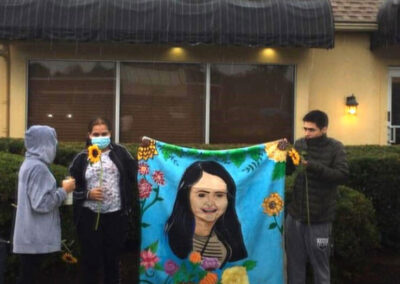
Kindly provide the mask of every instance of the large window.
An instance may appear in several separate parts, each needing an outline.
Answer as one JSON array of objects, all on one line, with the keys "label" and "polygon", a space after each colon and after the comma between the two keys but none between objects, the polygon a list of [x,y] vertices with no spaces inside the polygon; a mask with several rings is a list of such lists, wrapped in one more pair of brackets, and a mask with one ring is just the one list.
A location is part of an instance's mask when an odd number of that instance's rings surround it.
[{"label": "large window", "polygon": [[220,64],[109,62],[88,62],[43,60],[29,62],[28,125],[45,124],[55,127],[60,141],[81,141],[85,139],[87,131],[87,123],[96,116],[105,116],[115,125],[114,134],[120,142],[138,142],[142,135],[172,143],[259,143],[285,137],[292,140],[293,136],[294,96],[294,65]]},{"label": "large window", "polygon": [[176,143],[204,142],[205,84],[205,70],[203,65],[188,64],[125,63],[121,65],[121,116],[120,141],[125,142],[138,141],[141,136],[149,136],[156,139],[166,141],[172,141]]},{"label": "large window", "polygon": [[87,126],[89,121],[97,116],[101,116],[106,118],[113,122],[115,110],[115,64],[107,62],[83,62],[61,61],[32,61],[29,65],[28,123],[28,125],[41,124],[52,126],[57,130],[57,136],[60,141],[84,141],[87,134]]},{"label": "large window", "polygon": [[294,70],[292,66],[215,64],[211,68],[211,96],[210,143],[256,143],[273,140],[285,137],[292,140],[293,130],[293,114]]}]

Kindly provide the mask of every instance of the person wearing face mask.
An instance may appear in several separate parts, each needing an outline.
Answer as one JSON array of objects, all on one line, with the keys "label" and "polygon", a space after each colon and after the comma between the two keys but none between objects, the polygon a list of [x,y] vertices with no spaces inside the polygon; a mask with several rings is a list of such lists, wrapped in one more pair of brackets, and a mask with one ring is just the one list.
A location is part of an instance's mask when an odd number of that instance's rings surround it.
[{"label": "person wearing face mask", "polygon": [[[103,270],[104,277],[103,284],[120,283],[119,263],[122,246],[126,238],[128,230],[128,220],[134,204],[137,200],[137,184],[136,180],[137,170],[137,162],[122,145],[111,142],[111,125],[105,118],[97,118],[89,122],[87,146],[96,144],[101,151],[101,162],[89,164],[87,149],[78,154],[74,159],[69,169],[71,176],[75,178],[77,187],[74,193],[74,220],[81,245],[84,284],[100,283],[99,274]],[[96,226],[98,212],[100,212],[98,226]],[[102,182],[99,181],[102,175]]]},{"label": "person wearing face mask", "polygon": [[39,272],[41,262],[49,254],[61,250],[61,234],[59,210],[58,207],[62,205],[67,196],[67,193],[72,192],[75,188],[75,181],[72,179],[67,179],[62,182],[62,188],[58,188],[54,177],[48,167],[53,161],[56,155],[57,140],[55,130],[48,126],[35,125],[30,127],[25,134],[25,146],[26,148],[25,159],[19,170],[18,177],[18,186],[17,209],[14,227],[13,242],[13,252],[19,255],[20,263],[20,269],[19,276],[17,280],[17,284],[34,283],[35,279]]}]

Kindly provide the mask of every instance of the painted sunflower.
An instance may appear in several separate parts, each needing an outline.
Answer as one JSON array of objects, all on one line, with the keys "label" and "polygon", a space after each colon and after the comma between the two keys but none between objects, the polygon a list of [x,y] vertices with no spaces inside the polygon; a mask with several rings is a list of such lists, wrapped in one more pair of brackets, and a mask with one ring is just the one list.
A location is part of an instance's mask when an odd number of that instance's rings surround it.
[{"label": "painted sunflower", "polygon": [[264,213],[270,216],[277,216],[283,208],[284,203],[278,193],[271,193],[269,197],[264,199],[262,206],[264,209]]},{"label": "painted sunflower", "polygon": [[288,153],[288,154],[292,161],[295,166],[298,166],[300,163],[300,155],[297,151],[296,149],[292,148],[291,148]]},{"label": "painted sunflower", "polygon": [[88,147],[88,159],[90,163],[95,163],[99,161],[100,161],[101,155],[101,151],[97,145],[96,144]]},{"label": "painted sunflower", "polygon": [[158,154],[154,140],[152,140],[148,143],[145,143],[148,145],[143,145],[143,143],[140,147],[139,145],[137,155],[138,160],[147,160]]},{"label": "painted sunflower", "polygon": [[72,254],[68,253],[64,253],[61,258],[62,258],[62,259],[65,263],[72,264],[76,264],[78,262],[77,258],[75,258]]},{"label": "painted sunflower", "polygon": [[287,153],[286,150],[281,150],[279,146],[280,141],[273,141],[275,142],[270,142],[265,144],[265,150],[267,154],[269,159],[273,160],[276,162],[285,162]]}]

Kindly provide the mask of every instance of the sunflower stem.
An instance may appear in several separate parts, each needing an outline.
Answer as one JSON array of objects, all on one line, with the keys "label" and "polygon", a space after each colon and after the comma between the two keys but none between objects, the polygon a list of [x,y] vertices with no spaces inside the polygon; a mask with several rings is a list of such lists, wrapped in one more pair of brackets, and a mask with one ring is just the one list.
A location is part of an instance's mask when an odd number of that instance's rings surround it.
[{"label": "sunflower stem", "polygon": [[[98,229],[100,216],[101,202],[102,201],[98,201],[97,208],[97,214],[95,227],[95,231],[99,230]],[[99,187],[102,188],[103,176],[103,169],[101,157],[100,155],[100,172],[99,183]]]},{"label": "sunflower stem", "polygon": [[273,214],[274,220],[277,226],[279,231],[280,231],[281,234],[283,234],[283,229],[281,225],[280,227],[277,221],[275,213],[274,216]]}]

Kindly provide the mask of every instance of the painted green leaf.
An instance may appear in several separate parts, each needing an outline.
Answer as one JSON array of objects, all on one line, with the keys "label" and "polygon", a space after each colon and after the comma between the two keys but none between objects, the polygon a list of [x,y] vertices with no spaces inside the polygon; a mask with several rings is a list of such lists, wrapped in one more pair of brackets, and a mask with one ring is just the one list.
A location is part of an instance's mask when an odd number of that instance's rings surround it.
[{"label": "painted green leaf", "polygon": [[154,267],[155,270],[162,271],[164,270],[162,266],[161,267],[160,263],[156,263]]},{"label": "painted green leaf", "polygon": [[248,260],[244,262],[242,266],[244,266],[245,267],[247,271],[249,271],[256,267],[257,263],[257,262],[252,260]]},{"label": "painted green leaf", "polygon": [[265,150],[258,147],[252,147],[248,149],[248,155],[255,161],[257,161],[261,159],[265,152]]},{"label": "painted green leaf", "polygon": [[161,149],[161,153],[162,153],[164,159],[167,160],[172,156],[172,152],[171,149],[165,146],[164,145]]},{"label": "painted green leaf", "polygon": [[207,272],[203,270],[200,270],[198,274],[198,278],[201,279],[202,279],[206,276]]},{"label": "painted green leaf", "polygon": [[285,176],[286,164],[285,162],[277,162],[273,171],[272,178],[272,180],[276,180],[281,178]]},{"label": "painted green leaf", "polygon": [[145,272],[145,270],[144,266],[140,266],[139,272],[140,274],[144,274]]},{"label": "painted green leaf", "polygon": [[189,149],[186,151],[186,155],[189,156],[197,156],[199,155],[199,151],[196,149]]},{"label": "painted green leaf", "polygon": [[234,166],[240,167],[245,160],[246,158],[246,152],[242,150],[238,150],[236,151],[232,151],[232,153],[230,155],[230,160],[236,165]]},{"label": "painted green leaf", "polygon": [[158,246],[158,241],[156,241],[153,243],[148,247],[151,251],[151,252],[156,253]]},{"label": "painted green leaf", "polygon": [[277,223],[275,221],[273,224],[272,222],[269,226],[269,229],[275,229],[277,227]]}]

